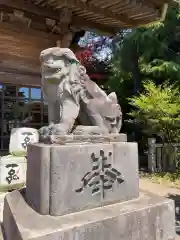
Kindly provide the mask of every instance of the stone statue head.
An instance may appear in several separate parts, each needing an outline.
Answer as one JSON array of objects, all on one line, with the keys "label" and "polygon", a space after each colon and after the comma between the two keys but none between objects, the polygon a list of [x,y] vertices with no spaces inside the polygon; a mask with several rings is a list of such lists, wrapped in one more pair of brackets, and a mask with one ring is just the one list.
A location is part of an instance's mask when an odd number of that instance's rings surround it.
[{"label": "stone statue head", "polygon": [[58,81],[62,81],[65,76],[69,75],[69,66],[74,62],[78,63],[78,61],[75,55],[70,49],[66,48],[52,47],[54,48],[49,48],[47,49],[42,51],[40,55],[41,69],[42,77],[49,81],[53,83],[53,81],[57,82]]},{"label": "stone statue head", "polygon": [[113,92],[108,95],[109,101],[105,104],[106,106],[107,111],[104,111],[104,113],[102,113],[104,117],[105,123],[105,125],[108,125],[108,129],[110,129],[110,132],[113,133],[119,133],[120,130],[122,125],[122,113],[120,105],[118,103],[117,97],[115,92]]},{"label": "stone statue head", "polygon": [[97,108],[96,109],[97,113],[98,113],[102,116],[103,120],[104,127],[110,132],[113,133],[117,133],[120,131],[122,123],[122,114],[120,105],[118,104],[117,97],[115,92],[113,92],[108,95],[107,94],[107,98],[103,98],[95,99],[90,100],[88,104],[88,108],[93,109]]}]

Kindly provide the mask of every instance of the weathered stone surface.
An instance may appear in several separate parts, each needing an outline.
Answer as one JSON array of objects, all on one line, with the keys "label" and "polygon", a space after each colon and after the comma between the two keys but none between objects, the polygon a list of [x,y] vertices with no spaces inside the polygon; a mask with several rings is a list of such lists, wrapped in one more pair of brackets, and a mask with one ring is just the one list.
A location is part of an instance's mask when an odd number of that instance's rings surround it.
[{"label": "weathered stone surface", "polygon": [[39,140],[39,135],[37,130],[33,128],[27,128],[21,127],[23,128],[13,128],[11,132],[9,148],[9,152],[13,155],[16,156],[26,156],[27,154],[27,145],[30,143],[37,143]]},{"label": "weathered stone surface", "polygon": [[[71,134],[69,135],[50,135],[49,137],[50,143],[54,143],[63,145],[68,144],[75,144],[82,143],[80,144],[95,143],[102,143],[119,142],[126,142],[127,140],[127,135],[125,134],[115,134],[97,135],[89,135],[91,134],[83,135],[77,135]],[[46,142],[47,144],[47,141]]]},{"label": "weathered stone surface", "polygon": [[40,215],[27,205],[23,197],[18,190],[8,194],[5,199],[4,216],[4,220],[3,224],[7,240],[54,240],[63,239],[70,240],[74,239],[81,240],[143,240],[175,240],[174,209],[174,203],[172,200],[166,199],[152,195],[142,195],[139,199],[133,200],[123,203],[119,203],[94,209],[84,211],[59,217],[45,216]]},{"label": "weathered stone surface", "polygon": [[0,190],[2,191],[20,188],[21,187],[25,184],[26,180],[27,161],[26,157],[19,157],[11,155],[6,156],[0,157]]},{"label": "weathered stone surface", "polygon": [[75,55],[70,49],[64,48],[54,47],[42,51],[40,55],[42,80],[42,87],[45,99],[48,104],[48,112],[49,126],[41,128],[39,132],[40,134],[40,140],[45,141],[49,135],[69,134],[72,130],[77,117],[80,123],[80,124],[88,126],[97,126],[104,131],[102,133],[119,133],[122,123],[122,114],[120,106],[117,101],[117,97],[115,93],[106,94],[95,82],[91,81],[86,73],[86,69],[80,64]]},{"label": "weathered stone surface", "polygon": [[120,143],[100,144],[68,145],[56,145],[30,144],[28,147],[27,187],[27,202],[31,205],[41,214],[60,215],[66,214],[92,208],[123,201],[130,200],[139,196],[138,158],[137,147],[137,143],[131,143],[124,142]]},{"label": "weathered stone surface", "polygon": [[5,239],[3,233],[3,231],[1,223],[0,224],[0,240],[4,240]]},{"label": "weathered stone surface", "polygon": [[73,131],[73,134],[76,135],[100,135],[106,134],[107,133],[103,131],[103,129],[98,126],[88,126],[78,125],[78,127],[77,125]]},{"label": "weathered stone surface", "polygon": [[50,199],[49,195],[50,191],[50,183],[51,175],[50,166],[51,168],[50,160],[51,162],[50,153],[50,147],[49,145],[39,144],[35,144],[33,145],[29,144],[28,149],[27,173],[26,184],[27,191],[26,192],[26,196],[28,200],[31,204],[33,208],[37,209],[40,213],[45,214],[49,214],[49,208],[50,202],[49,204]]}]

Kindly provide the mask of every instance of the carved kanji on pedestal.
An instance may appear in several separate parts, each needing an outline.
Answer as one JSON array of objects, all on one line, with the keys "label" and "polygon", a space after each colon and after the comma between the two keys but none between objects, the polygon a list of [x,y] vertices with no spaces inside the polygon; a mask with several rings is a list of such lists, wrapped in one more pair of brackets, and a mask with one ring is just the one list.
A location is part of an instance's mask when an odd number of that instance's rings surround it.
[{"label": "carved kanji on pedestal", "polygon": [[96,194],[100,194],[101,195],[101,199],[104,199],[105,195],[105,191],[112,189],[113,189],[113,185],[116,181],[118,184],[122,184],[124,181],[122,177],[120,172],[116,169],[112,167],[112,164],[108,161],[112,156],[112,152],[108,152],[108,157],[106,157],[104,151],[100,149],[100,156],[96,157],[94,153],[91,154],[92,164],[92,171],[85,174],[82,179],[82,186],[78,189],[76,189],[77,194],[78,193],[82,192],[84,188],[89,187],[92,189],[92,195]]}]

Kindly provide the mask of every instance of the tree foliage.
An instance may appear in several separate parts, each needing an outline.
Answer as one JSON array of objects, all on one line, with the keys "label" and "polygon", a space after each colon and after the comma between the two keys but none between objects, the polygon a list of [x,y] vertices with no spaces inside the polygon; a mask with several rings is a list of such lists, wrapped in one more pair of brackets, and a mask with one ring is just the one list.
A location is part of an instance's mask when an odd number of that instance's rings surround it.
[{"label": "tree foliage", "polygon": [[[86,68],[88,74],[94,78],[98,78],[101,83],[101,79],[108,79],[110,68],[111,48],[110,48],[112,40],[109,37],[105,36],[100,36],[95,33],[91,32],[86,32],[86,33],[80,40],[78,44],[80,48],[77,48],[75,52],[77,57],[80,61]],[[97,83],[97,79],[95,79]]]},{"label": "tree foliage", "polygon": [[[171,84],[175,82],[179,84],[180,80],[180,35],[180,21],[179,6],[177,5],[169,9],[166,18],[164,22],[159,22],[151,24],[147,26],[138,28],[133,30],[124,36],[123,41],[121,40],[117,49],[114,55],[112,63],[112,71],[113,75],[109,81],[109,85],[115,85],[113,81],[118,82],[117,77],[118,75],[120,80],[124,75],[130,75],[133,83],[131,91],[132,94],[141,91],[142,83],[145,79],[150,79],[156,83],[160,84],[168,80],[169,80]],[[123,89],[125,84],[129,85],[125,79],[121,85]],[[121,95],[121,90],[117,89],[119,90]]]},{"label": "tree foliage", "polygon": [[[106,84],[106,88],[110,91],[115,91],[118,96],[119,102],[122,108],[124,120],[124,132],[136,132],[135,136],[135,140],[139,140],[142,136],[142,130],[146,129],[146,133],[150,135],[158,133],[162,140],[175,139],[174,135],[169,137],[169,133],[165,132],[167,136],[163,135],[164,131],[162,128],[160,132],[160,125],[156,124],[156,121],[159,121],[160,116],[155,116],[149,125],[145,120],[144,124],[138,124],[139,120],[134,124],[127,122],[130,119],[141,117],[137,115],[129,115],[128,113],[133,111],[135,106],[128,99],[141,96],[147,93],[147,89],[143,88],[148,87],[142,83],[151,81],[151,85],[147,85],[155,88],[157,93],[164,89],[168,80],[169,84],[168,89],[173,87],[177,90],[180,83],[180,19],[179,8],[178,4],[168,9],[168,13],[164,22],[158,22],[124,32],[119,40],[117,38],[116,46],[113,50],[113,56],[111,64],[111,75],[108,82]],[[152,114],[155,114],[160,103],[161,103],[165,110],[161,112],[166,119],[166,111],[171,117],[170,112],[173,107],[168,111],[165,99],[162,97],[161,102],[158,98],[158,93],[152,109],[153,102],[146,102],[152,110]],[[171,123],[169,123],[171,130],[173,122],[175,125],[175,135],[178,131],[177,126],[177,121],[175,121],[175,117],[173,114],[173,119]],[[173,101],[174,106],[178,107],[179,101],[176,105]],[[147,112],[148,117],[151,112]],[[151,100],[153,101],[153,96]],[[174,99],[180,101],[176,98]]]},{"label": "tree foliage", "polygon": [[162,85],[156,86],[154,82],[150,81],[144,82],[144,86],[145,92],[139,95],[140,96],[135,96],[129,99],[131,105],[132,105],[133,109],[130,114],[132,116],[136,119],[136,121],[141,127],[145,132],[152,136],[154,134],[160,137],[163,142],[173,142],[178,140],[180,135],[180,101],[179,88],[169,84],[165,83]]}]

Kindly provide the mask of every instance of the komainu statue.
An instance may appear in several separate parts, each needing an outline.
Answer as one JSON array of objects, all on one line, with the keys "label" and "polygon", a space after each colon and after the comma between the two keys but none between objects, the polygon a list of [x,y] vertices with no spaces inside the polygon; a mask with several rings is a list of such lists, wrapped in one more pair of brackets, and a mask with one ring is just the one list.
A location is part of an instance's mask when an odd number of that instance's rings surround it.
[{"label": "komainu statue", "polygon": [[75,55],[70,49],[66,48],[52,47],[41,52],[40,56],[42,76],[42,88],[45,100],[48,104],[48,110],[49,126],[39,129],[40,135],[48,134],[51,135],[68,134],[72,133],[75,121],[78,117],[78,120],[84,129],[89,126],[97,126],[96,131],[98,128],[101,133],[119,133],[122,121],[122,115],[120,106],[117,102],[117,97],[114,92],[108,95],[101,89],[98,86],[95,82],[91,81],[86,73],[86,69],[80,64]]}]

